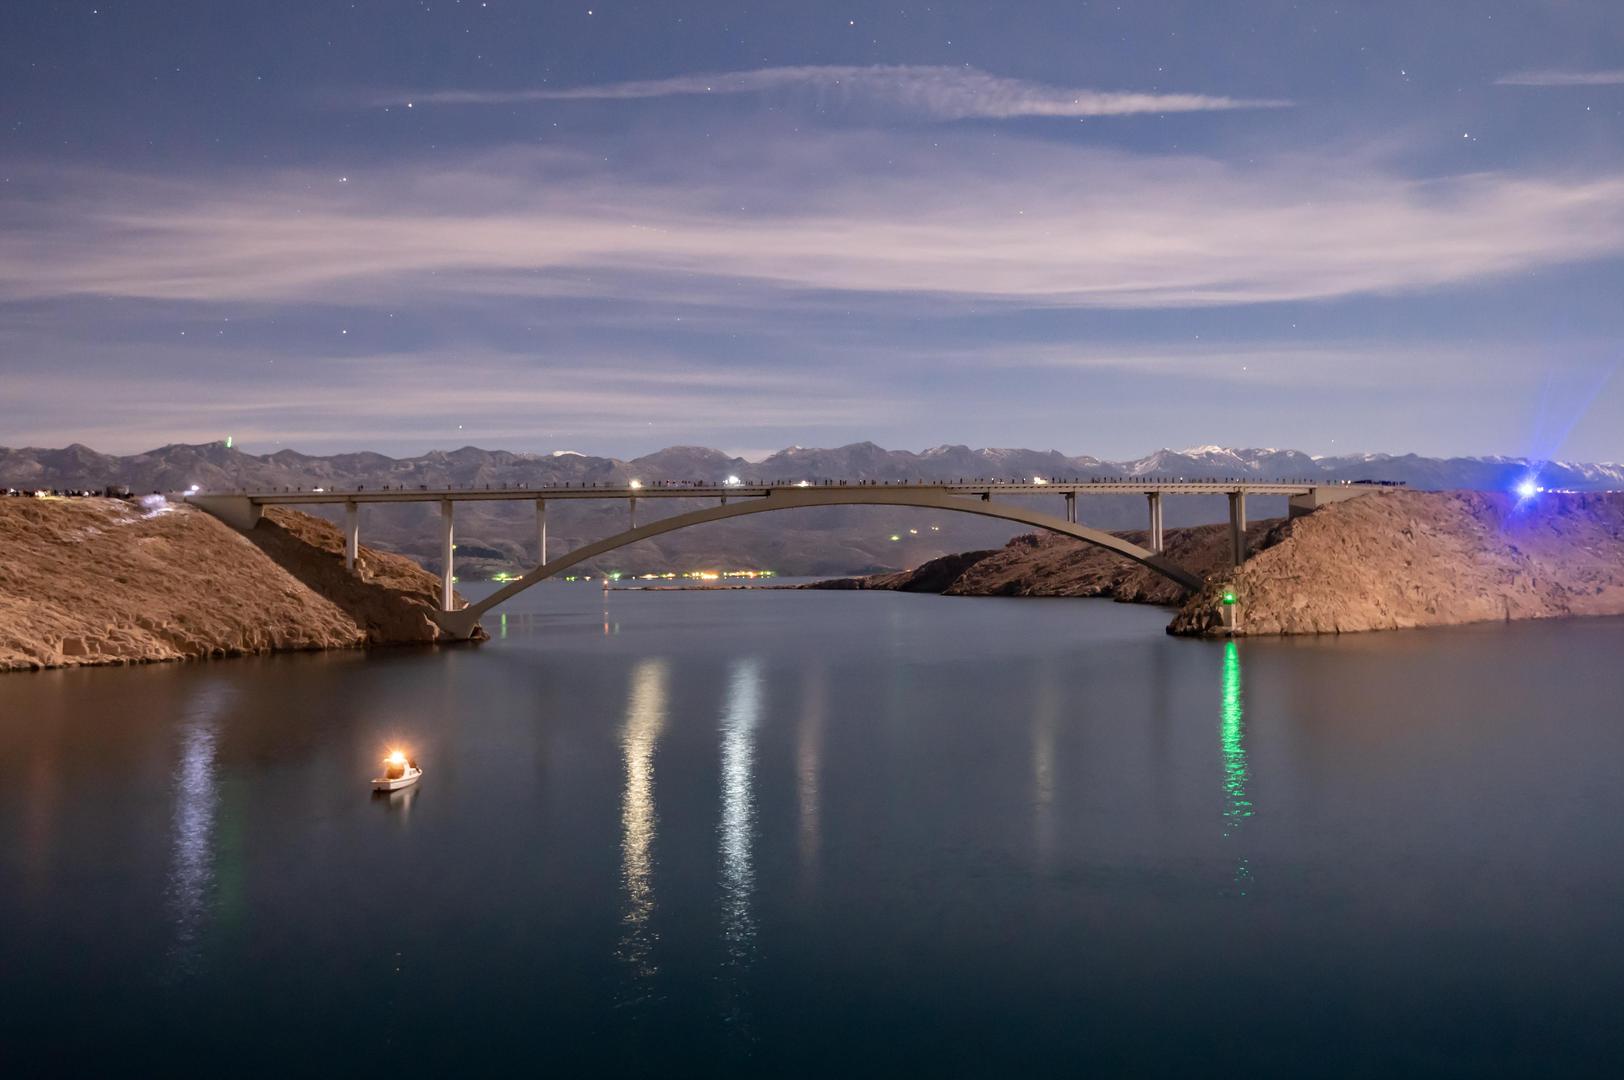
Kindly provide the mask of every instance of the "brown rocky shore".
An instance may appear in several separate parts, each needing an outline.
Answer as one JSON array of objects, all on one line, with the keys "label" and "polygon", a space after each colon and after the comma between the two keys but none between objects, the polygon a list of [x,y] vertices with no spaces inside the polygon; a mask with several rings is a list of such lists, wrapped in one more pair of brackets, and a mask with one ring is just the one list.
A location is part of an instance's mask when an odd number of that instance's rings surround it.
[{"label": "brown rocky shore", "polygon": [[[1177,583],[1109,551],[1059,534],[1041,533],[1016,536],[1004,548],[947,555],[906,571],[811,583],[801,587],[813,589],[873,589],[964,596],[1057,597],[1110,597],[1122,602],[1177,606],[1187,595]],[[1227,524],[1165,529],[1164,543],[1169,559],[1205,577],[1223,572],[1230,565],[1229,536]],[[1279,520],[1264,520],[1248,526],[1249,544],[1260,544]],[[1128,531],[1115,534],[1139,545],[1148,541],[1144,531]]]},{"label": "brown rocky shore", "polygon": [[118,499],[9,499],[0,501],[0,670],[164,661],[258,653],[433,642],[438,634],[428,614],[437,607],[438,580],[408,558],[362,548],[357,574],[344,569],[341,532],[331,524],[294,511],[273,509],[252,533],[241,534],[201,511],[175,503],[146,506]]},{"label": "brown rocky shore", "polygon": [[[1526,502],[1499,493],[1388,491],[1337,503],[1298,519],[1257,522],[1248,529],[1250,557],[1240,569],[1230,566],[1227,525],[1167,530],[1168,557],[1208,579],[1208,585],[1193,597],[1160,576],[1099,548],[1056,535],[1018,537],[1001,550],[947,556],[906,572],[820,583],[808,587],[893,589],[970,596],[1109,596],[1120,601],[1180,606],[1168,632],[1189,635],[1223,635],[1224,593],[1235,594],[1238,622],[1233,633],[1255,635],[1318,634],[1449,625],[1496,620],[1624,614],[1624,494],[1547,494]],[[1143,544],[1144,533],[1117,534]]]},{"label": "brown rocky shore", "polygon": [[1624,614],[1624,494],[1545,494],[1523,503],[1508,493],[1464,492],[1396,492],[1350,500],[1277,526],[1247,563],[1220,576],[1184,604],[1168,630],[1181,634],[1220,633],[1223,592],[1234,592],[1239,610],[1238,633],[1257,635],[1330,633],[1437,626],[1501,620]]}]

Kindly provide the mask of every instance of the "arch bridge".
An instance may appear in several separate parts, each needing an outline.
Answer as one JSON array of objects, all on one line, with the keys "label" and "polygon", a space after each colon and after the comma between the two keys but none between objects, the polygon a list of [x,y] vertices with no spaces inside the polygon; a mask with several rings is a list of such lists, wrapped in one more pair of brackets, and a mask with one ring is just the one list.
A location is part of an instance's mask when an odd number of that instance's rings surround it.
[{"label": "arch bridge", "polygon": [[[1288,496],[1292,516],[1371,491],[1370,487],[1283,482],[1096,480],[1076,481],[1034,479],[1031,483],[1001,481],[892,483],[876,481],[696,484],[670,481],[607,486],[583,484],[542,487],[431,488],[402,486],[337,490],[322,487],[188,494],[187,501],[238,528],[252,529],[268,505],[345,505],[345,564],[352,569],[359,549],[359,507],[365,503],[438,503],[442,514],[442,608],[435,617],[445,637],[469,638],[484,614],[524,590],[575,565],[645,539],[700,524],[780,510],[841,506],[908,507],[977,514],[1066,535],[1126,557],[1192,591],[1201,587],[1203,578],[1168,559],[1163,552],[1162,498],[1169,495],[1226,495],[1229,500],[1231,552],[1236,566],[1245,560],[1246,499],[1248,495]],[[536,507],[538,566],[481,601],[456,609],[453,588],[455,505],[461,501],[533,501]],[[628,506],[628,529],[548,560],[547,502],[563,499],[623,500]],[[1137,494],[1147,498],[1148,546],[1141,546],[1078,521],[1078,496]],[[637,525],[637,503],[650,498],[717,499],[717,504]],[[1059,496],[1063,501],[1063,517],[1007,501],[1008,496]]]}]

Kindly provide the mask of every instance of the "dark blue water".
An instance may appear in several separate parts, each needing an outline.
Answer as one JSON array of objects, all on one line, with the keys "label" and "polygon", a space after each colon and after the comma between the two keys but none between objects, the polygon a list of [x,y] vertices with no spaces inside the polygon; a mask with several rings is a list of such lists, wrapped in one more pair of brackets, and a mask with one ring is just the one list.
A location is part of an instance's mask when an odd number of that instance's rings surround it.
[{"label": "dark blue water", "polygon": [[[1022,1071],[1131,1075],[1612,1074],[1624,1045],[1617,1018],[1624,958],[1624,620],[1595,620],[1240,645],[1167,639],[1164,612],[1093,601],[971,600],[885,594],[762,592],[613,593],[563,584],[532,590],[485,646],[0,676],[0,1059],[7,1073],[228,1070],[258,1074],[371,1070],[689,1075],[1007,1075]],[[416,790],[375,800],[366,785],[386,747],[407,745],[427,769]]]}]

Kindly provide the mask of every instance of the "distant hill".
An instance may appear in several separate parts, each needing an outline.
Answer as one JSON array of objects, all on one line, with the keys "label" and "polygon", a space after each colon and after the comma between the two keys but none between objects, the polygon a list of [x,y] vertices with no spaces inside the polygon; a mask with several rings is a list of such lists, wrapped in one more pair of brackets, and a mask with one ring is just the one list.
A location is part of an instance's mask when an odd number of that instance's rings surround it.
[{"label": "distant hill", "polygon": [[[314,457],[291,450],[256,456],[217,443],[167,446],[131,456],[108,456],[78,444],[62,449],[0,449],[0,484],[15,487],[95,487],[125,483],[137,492],[252,487],[390,485],[467,486],[668,480],[718,481],[732,474],[748,480],[855,479],[881,480],[1060,477],[1144,477],[1205,479],[1391,480],[1426,489],[1508,490],[1534,472],[1546,487],[1580,490],[1624,489],[1624,464],[1534,463],[1518,458],[1431,458],[1414,455],[1366,454],[1316,458],[1296,450],[1210,447],[1158,451],[1138,459],[1115,462],[1053,451],[947,445],[915,453],[864,442],[836,448],[786,448],[755,463],[706,447],[676,446],[628,460],[565,452],[536,454],[466,447],[398,459],[367,452]],[[946,553],[1000,545],[1019,530],[967,516],[875,508],[836,508],[755,517],[677,532],[617,553],[599,568],[632,571],[757,568],[798,575],[833,575],[910,567]],[[526,504],[468,504],[458,510],[459,572],[467,577],[524,567],[534,561],[534,515]],[[437,536],[432,507],[368,507],[362,531],[367,543],[432,562]],[[549,524],[555,554],[625,527],[624,506],[574,502],[553,507]],[[1140,498],[1111,496],[1085,500],[1079,510],[1088,523],[1114,530],[1142,527],[1145,510]],[[1221,498],[1169,499],[1166,525],[1190,525],[1221,520],[1226,512]],[[1284,514],[1283,500],[1257,500],[1250,510],[1255,518]],[[641,516],[692,508],[684,499],[647,505]]]}]

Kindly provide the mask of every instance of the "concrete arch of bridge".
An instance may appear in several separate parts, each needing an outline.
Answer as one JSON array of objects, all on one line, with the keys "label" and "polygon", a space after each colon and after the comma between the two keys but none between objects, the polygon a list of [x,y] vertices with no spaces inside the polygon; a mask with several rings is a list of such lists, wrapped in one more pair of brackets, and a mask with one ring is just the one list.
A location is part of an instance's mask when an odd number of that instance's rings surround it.
[{"label": "concrete arch of bridge", "polygon": [[471,636],[483,615],[524,590],[575,565],[645,539],[702,524],[759,513],[815,507],[868,505],[918,508],[975,514],[1039,528],[1069,536],[1120,554],[1192,591],[1201,588],[1203,579],[1158,554],[1107,533],[1056,516],[997,501],[932,492],[861,486],[796,490],[777,489],[762,497],[746,497],[738,501],[664,518],[594,542],[539,566],[481,601],[455,611],[435,613],[434,617],[445,636],[461,640]]}]

